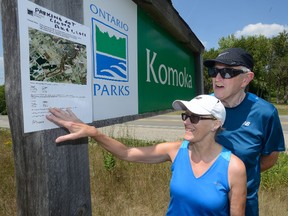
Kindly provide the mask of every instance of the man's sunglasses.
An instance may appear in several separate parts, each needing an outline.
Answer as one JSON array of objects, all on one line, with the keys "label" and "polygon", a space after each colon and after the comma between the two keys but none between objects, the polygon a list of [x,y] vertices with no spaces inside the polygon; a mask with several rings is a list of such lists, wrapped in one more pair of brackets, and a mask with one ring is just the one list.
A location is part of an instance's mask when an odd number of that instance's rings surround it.
[{"label": "man's sunglasses", "polygon": [[220,68],[222,69],[212,67],[210,68],[208,68],[208,74],[209,76],[215,78],[219,72],[221,76],[224,79],[230,79],[236,76],[237,76],[242,73],[245,73],[245,71],[239,69],[229,68]]},{"label": "man's sunglasses", "polygon": [[185,113],[182,113],[181,116],[183,121],[187,120],[189,118],[191,123],[196,124],[201,120],[218,120],[215,117],[211,116],[210,117],[208,116],[206,117],[198,115],[193,114],[189,115]]}]

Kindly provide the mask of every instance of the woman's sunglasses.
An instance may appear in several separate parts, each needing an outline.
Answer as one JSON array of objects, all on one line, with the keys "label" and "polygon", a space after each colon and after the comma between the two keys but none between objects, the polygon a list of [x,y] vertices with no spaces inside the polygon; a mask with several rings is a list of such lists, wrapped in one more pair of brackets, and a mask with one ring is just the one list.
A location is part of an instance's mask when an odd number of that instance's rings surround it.
[{"label": "woman's sunglasses", "polygon": [[195,115],[193,114],[189,115],[185,113],[182,113],[181,116],[183,121],[187,120],[189,118],[191,123],[196,124],[201,120],[216,120],[216,118],[212,116],[213,117],[204,117],[199,115]]},{"label": "woman's sunglasses", "polygon": [[208,68],[208,74],[209,76],[215,78],[219,72],[221,76],[224,79],[230,79],[236,76],[237,76],[242,73],[245,73],[245,71],[239,69],[229,68],[224,68],[218,69],[220,68],[215,68],[211,67],[213,68]]}]

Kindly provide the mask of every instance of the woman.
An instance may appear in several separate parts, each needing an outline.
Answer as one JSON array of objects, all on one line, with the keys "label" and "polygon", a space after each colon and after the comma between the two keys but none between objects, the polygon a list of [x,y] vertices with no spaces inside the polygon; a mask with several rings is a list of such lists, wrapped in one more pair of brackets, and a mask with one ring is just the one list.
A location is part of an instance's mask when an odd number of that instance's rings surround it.
[{"label": "woman", "polygon": [[194,98],[190,101],[183,101],[177,100],[173,102],[173,107],[177,110],[184,110],[181,116],[185,127],[184,141],[167,142],[147,147],[127,147],[122,143],[103,134],[94,127],[83,123],[69,110],[65,111],[56,108],[50,109],[51,114],[47,116],[47,119],[55,123],[68,129],[70,134],[58,137],[56,140],[57,143],[68,140],[71,140],[83,137],[91,137],[99,143],[104,148],[120,159],[132,162],[153,163],[159,163],[168,161],[172,162],[172,176],[170,184],[170,203],[166,215],[244,215],[246,196],[246,174],[245,167],[242,161],[215,141],[216,134],[220,131],[226,116],[225,109],[221,102],[213,96],[207,95],[201,95]]}]

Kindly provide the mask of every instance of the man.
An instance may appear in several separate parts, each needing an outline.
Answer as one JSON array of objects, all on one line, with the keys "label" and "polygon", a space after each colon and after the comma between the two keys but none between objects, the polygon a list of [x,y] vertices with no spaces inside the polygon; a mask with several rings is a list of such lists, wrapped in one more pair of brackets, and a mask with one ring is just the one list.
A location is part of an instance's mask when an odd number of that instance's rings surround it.
[{"label": "man", "polygon": [[224,131],[218,135],[217,142],[229,149],[243,161],[246,167],[247,175],[247,188],[246,215],[259,215],[258,198],[258,191],[260,183],[260,172],[264,171],[272,167],[277,162],[279,151],[285,151],[285,146],[283,132],[277,110],[273,105],[251,93],[245,92],[246,87],[254,79],[253,66],[253,57],[243,49],[239,48],[229,48],[221,53],[214,59],[204,61],[204,66],[208,67],[208,74],[212,79],[214,94],[224,105],[226,110],[226,120],[223,126]]}]

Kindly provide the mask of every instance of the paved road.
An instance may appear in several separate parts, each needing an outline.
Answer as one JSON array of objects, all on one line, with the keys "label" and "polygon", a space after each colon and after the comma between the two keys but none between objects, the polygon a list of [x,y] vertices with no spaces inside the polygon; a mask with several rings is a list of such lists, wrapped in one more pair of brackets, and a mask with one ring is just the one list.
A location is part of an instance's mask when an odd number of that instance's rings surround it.
[{"label": "paved road", "polygon": [[[109,135],[113,134],[115,137],[125,135],[127,134],[128,130],[133,137],[141,139],[155,140],[156,139],[173,140],[178,139],[183,137],[184,130],[183,129],[183,124],[181,120],[180,116],[174,115],[160,115],[151,117],[134,121],[128,122],[122,124],[106,127],[101,129]],[[280,118],[287,148],[288,148],[288,116],[280,116]]]},{"label": "paved road", "polygon": [[[171,141],[183,138],[184,131],[183,128],[183,124],[180,118],[180,115],[171,115],[159,115],[147,118],[137,120],[111,126],[100,128],[101,131],[110,136],[117,137],[125,137],[130,136],[128,137],[135,138],[145,140],[164,140]],[[288,116],[280,116],[281,121],[286,143],[287,148],[288,150]],[[0,127],[9,128],[8,117],[0,115]]]},{"label": "paved road", "polygon": [[8,116],[6,115],[4,115],[4,116],[0,114],[0,129],[1,127],[4,128],[9,128]]}]

